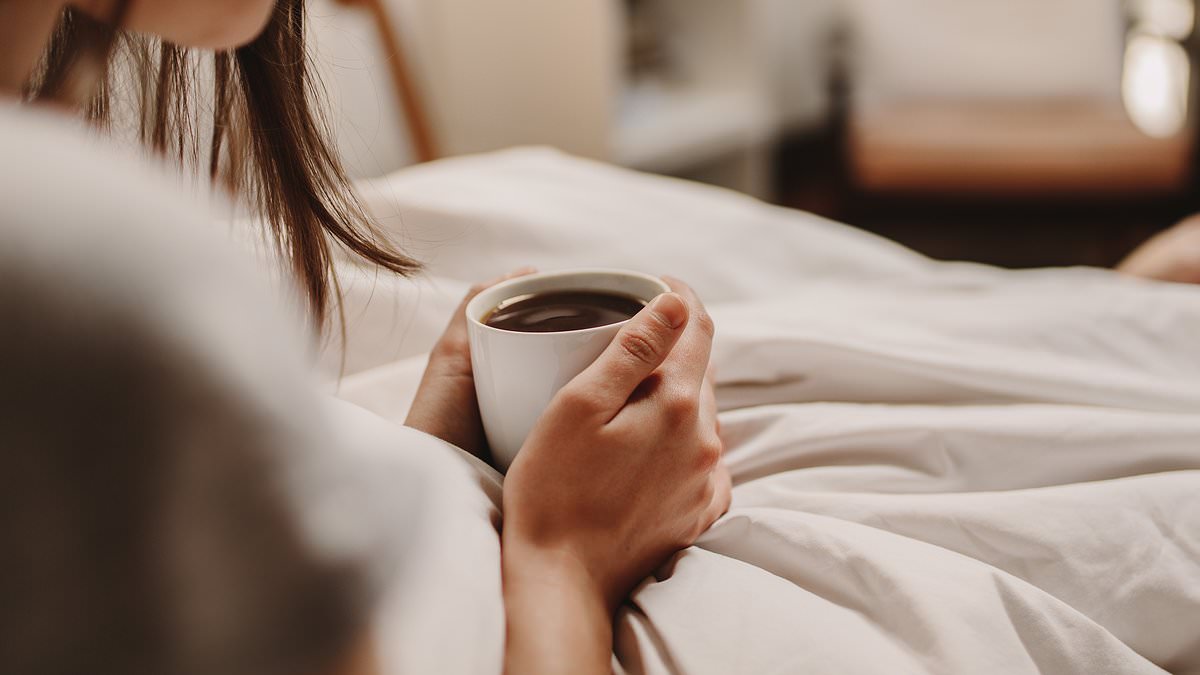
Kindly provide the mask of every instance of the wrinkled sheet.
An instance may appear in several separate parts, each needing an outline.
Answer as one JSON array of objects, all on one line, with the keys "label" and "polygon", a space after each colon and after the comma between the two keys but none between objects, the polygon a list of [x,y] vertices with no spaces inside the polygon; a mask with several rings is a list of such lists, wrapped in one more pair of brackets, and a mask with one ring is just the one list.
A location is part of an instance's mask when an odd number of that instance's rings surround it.
[{"label": "wrinkled sheet", "polygon": [[[612,265],[678,276],[690,282],[708,303],[719,328],[714,350],[723,433],[735,482],[733,508],[707,534],[641,585],[618,617],[614,668],[629,673],[1200,673],[1200,288],[1137,281],[1092,268],[1016,271],[931,261],[888,241],[807,214],[776,208],[724,191],[620,170],[539,150],[522,150],[437,163],[398,173],[371,185],[370,206],[410,249],[429,260],[428,276],[418,281],[389,280],[343,264],[348,339],[325,353],[328,372],[343,372],[338,395],[389,419],[403,420],[430,346],[468,285],[528,263],[543,269]],[[474,558],[480,580],[471,601],[485,616],[499,616],[498,547]],[[491,634],[489,660],[470,662],[474,670],[499,672],[498,637]],[[465,648],[459,634],[446,636],[446,653]],[[499,479],[482,467],[481,485]]]}]

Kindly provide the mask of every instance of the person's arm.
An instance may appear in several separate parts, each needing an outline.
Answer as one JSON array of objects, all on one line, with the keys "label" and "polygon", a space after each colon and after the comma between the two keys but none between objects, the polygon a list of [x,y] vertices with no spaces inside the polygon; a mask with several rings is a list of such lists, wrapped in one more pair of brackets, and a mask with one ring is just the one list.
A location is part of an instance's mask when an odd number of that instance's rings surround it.
[{"label": "person's arm", "polygon": [[634,586],[679,549],[687,546],[729,507],[730,478],[721,461],[722,445],[717,432],[716,406],[708,371],[713,325],[693,292],[680,282],[670,282],[676,293],[662,295],[624,326],[599,359],[558,393],[524,444],[505,480],[502,552],[508,633],[506,670],[511,673],[609,672],[612,649],[612,624],[616,610]]},{"label": "person's arm", "polygon": [[507,627],[505,668],[507,673],[577,673],[581,675],[609,673],[612,648],[612,614],[616,608],[611,608],[584,565],[568,553],[545,550],[506,540],[502,560]]},{"label": "person's arm", "polygon": [[[530,434],[505,478],[503,493],[502,569],[507,623],[506,670],[513,674],[610,672],[614,613],[631,589],[676,551],[691,544],[730,504],[730,476],[724,467],[709,366],[713,326],[700,301],[686,284],[669,280],[675,292],[660,296],[623,326],[602,356],[556,395]],[[478,435],[478,416],[468,378],[435,376],[442,368],[432,362],[407,424],[456,443],[473,443]],[[452,324],[441,346],[454,345],[465,327]]]}]

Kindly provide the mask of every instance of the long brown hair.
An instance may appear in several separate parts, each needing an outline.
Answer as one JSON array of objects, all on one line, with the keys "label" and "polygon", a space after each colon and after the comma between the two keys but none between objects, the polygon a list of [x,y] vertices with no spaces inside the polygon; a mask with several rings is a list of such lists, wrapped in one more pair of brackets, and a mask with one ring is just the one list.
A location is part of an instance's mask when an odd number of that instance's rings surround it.
[{"label": "long brown hair", "polygon": [[97,21],[72,8],[66,8],[38,71],[26,89],[29,99],[56,99],[82,106],[88,117],[101,126],[109,122],[113,99],[110,65],[121,52],[130,60],[138,95],[135,109],[141,140],[156,151],[205,168],[213,181],[227,186],[246,199],[262,216],[281,255],[287,259],[306,296],[316,324],[324,326],[331,288],[338,288],[333,266],[334,246],[395,273],[409,276],[421,265],[397,249],[373,224],[357,199],[329,137],[327,124],[314,106],[313,97],[317,84],[306,59],[304,0],[279,0],[265,29],[254,41],[240,48],[216,52],[213,58],[212,129],[205,158],[201,151],[204,146],[193,100],[198,63],[186,49],[166,42],[155,42],[118,31],[129,0],[122,0],[107,21]]}]

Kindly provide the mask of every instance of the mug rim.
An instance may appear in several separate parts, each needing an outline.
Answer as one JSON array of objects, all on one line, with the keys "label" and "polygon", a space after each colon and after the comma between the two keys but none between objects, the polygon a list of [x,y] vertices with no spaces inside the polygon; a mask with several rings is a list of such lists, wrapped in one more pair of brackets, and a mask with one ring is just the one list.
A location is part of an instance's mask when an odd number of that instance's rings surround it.
[{"label": "mug rim", "polygon": [[[641,272],[614,268],[580,268],[576,269],[538,272],[509,279],[483,290],[470,301],[464,309],[468,324],[487,331],[511,335],[521,335],[545,339],[551,336],[574,335],[617,328],[627,323],[630,319],[604,325],[565,331],[542,332],[536,333],[503,329],[488,325],[476,317],[479,302],[485,297],[521,284],[537,280],[560,277],[570,277],[582,275],[605,275],[617,277],[634,278],[651,283],[660,289],[658,294],[671,292],[671,288],[659,277]],[[644,300],[647,304],[654,298],[648,298]]]}]

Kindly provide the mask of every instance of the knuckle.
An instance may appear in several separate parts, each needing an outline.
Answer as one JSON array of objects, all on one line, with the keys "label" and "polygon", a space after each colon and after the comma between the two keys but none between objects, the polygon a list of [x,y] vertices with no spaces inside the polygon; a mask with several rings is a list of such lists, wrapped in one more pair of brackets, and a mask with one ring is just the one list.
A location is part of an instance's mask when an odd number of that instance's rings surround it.
[{"label": "knuckle", "polygon": [[723,455],[723,446],[719,440],[709,439],[702,442],[698,449],[697,457],[700,469],[706,472],[710,472],[716,469],[720,463]]},{"label": "knuckle", "polygon": [[583,412],[592,410],[595,406],[594,398],[586,391],[577,387],[567,386],[560,390],[556,396],[556,401],[558,406],[574,412]]},{"label": "knuckle", "polygon": [[670,395],[666,400],[664,404],[666,418],[673,425],[684,425],[694,422],[699,413],[699,403],[694,397],[686,395]]},{"label": "knuckle", "polygon": [[694,316],[694,320],[697,328],[706,335],[711,338],[715,333],[715,324],[710,314],[705,310],[700,310]]},{"label": "knuckle", "polygon": [[661,361],[660,354],[662,350],[662,341],[650,330],[630,329],[623,332],[620,338],[620,346],[623,352],[633,359],[644,364],[653,365]]}]

